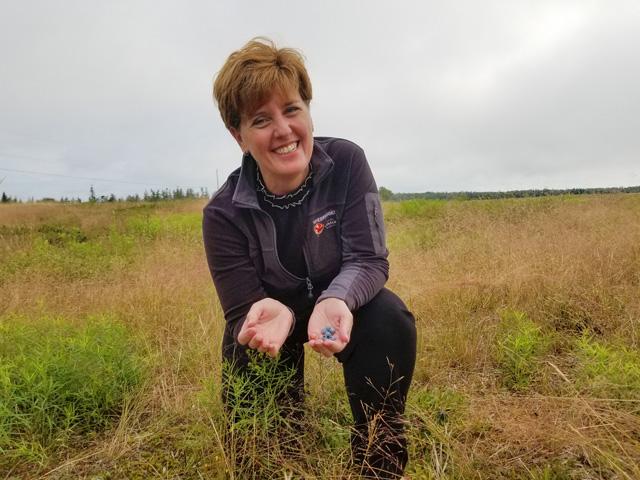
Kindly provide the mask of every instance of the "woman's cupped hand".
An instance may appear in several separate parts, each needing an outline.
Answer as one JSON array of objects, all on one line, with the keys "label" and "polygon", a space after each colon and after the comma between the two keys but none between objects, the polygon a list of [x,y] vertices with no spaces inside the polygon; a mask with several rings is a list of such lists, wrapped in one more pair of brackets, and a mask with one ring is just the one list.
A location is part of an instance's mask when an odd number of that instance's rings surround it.
[{"label": "woman's cupped hand", "polygon": [[[327,298],[316,304],[308,323],[308,332],[309,344],[312,349],[327,357],[340,352],[345,348],[349,341],[351,332],[353,325],[353,315],[344,301],[336,298]],[[334,333],[330,335],[324,334],[328,328],[332,329]]]},{"label": "woman's cupped hand", "polygon": [[271,298],[265,298],[253,304],[250,309],[247,315],[243,325],[238,335],[238,342],[242,345],[247,345],[251,348],[267,354],[272,357],[276,356],[286,339],[293,323],[293,315],[290,309],[280,302]]}]

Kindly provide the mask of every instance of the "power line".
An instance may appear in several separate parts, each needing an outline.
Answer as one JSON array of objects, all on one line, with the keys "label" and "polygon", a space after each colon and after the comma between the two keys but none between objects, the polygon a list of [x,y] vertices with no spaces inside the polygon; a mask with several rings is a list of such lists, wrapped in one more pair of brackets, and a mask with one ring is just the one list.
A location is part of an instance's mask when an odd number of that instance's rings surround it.
[{"label": "power line", "polygon": [[[0,167],[0,171],[37,175],[41,175],[58,177],[94,181],[101,182],[118,183],[138,185],[160,187],[166,188],[166,185],[162,185],[153,183],[129,181],[124,180],[110,179],[95,177],[89,177],[68,175],[46,172],[34,171],[30,170],[12,169]],[[185,187],[179,185],[177,187]]]},{"label": "power line", "polygon": [[26,159],[38,161],[49,161],[49,159],[38,158],[38,157],[28,155],[20,154],[16,154],[12,153],[10,154],[2,152],[0,152],[0,156],[5,157]]}]

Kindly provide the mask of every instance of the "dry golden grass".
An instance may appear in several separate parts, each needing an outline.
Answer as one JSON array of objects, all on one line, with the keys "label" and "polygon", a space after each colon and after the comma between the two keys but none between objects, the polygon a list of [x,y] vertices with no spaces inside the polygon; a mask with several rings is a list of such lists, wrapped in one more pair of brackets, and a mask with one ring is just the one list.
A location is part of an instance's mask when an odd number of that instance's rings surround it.
[{"label": "dry golden grass", "polygon": [[[406,301],[418,320],[419,348],[415,379],[408,406],[412,457],[408,472],[412,478],[607,478],[640,479],[640,400],[598,396],[581,369],[574,343],[585,334],[611,347],[640,350],[640,195],[619,195],[478,201],[424,202],[385,205],[391,266],[390,287]],[[16,313],[35,319],[50,313],[81,323],[87,314],[108,313],[116,316],[142,338],[154,372],[113,430],[62,448],[41,465],[20,464],[6,475],[54,478],[108,478],[222,478],[228,462],[221,447],[222,419],[216,384],[220,374],[220,344],[223,319],[205,263],[198,227],[187,217],[200,211],[204,202],[184,201],[149,207],[122,204],[84,205],[37,204],[0,206],[0,261],[9,261],[18,251],[29,252],[42,225],[76,227],[90,239],[105,237],[111,229],[126,233],[129,217],[159,219],[161,224],[181,214],[190,226],[186,231],[163,229],[139,242],[102,272],[75,278],[43,268],[11,273],[0,287],[0,318]],[[343,417],[348,414],[338,365],[308,356],[311,421],[327,424],[312,427],[308,458],[295,462],[283,461],[283,471],[294,472],[293,478],[341,478],[349,473],[318,456],[327,449],[337,455],[345,453]],[[537,373],[527,388],[516,392],[505,385],[496,353],[501,317],[505,311],[523,312],[541,329],[551,346],[532,361]],[[22,225],[29,231],[16,233]]]}]

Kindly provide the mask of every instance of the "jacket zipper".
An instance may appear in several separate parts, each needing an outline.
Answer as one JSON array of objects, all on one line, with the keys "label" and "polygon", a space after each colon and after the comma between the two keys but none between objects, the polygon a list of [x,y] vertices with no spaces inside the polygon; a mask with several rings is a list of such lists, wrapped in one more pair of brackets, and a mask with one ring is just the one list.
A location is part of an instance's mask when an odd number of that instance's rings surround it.
[{"label": "jacket zipper", "polygon": [[[306,252],[303,245],[303,255],[307,272],[307,276],[304,278],[299,277],[288,271],[281,263],[277,250],[277,239],[275,223],[269,214],[255,205],[244,203],[245,206],[259,211],[268,217],[272,226],[276,260],[282,270],[292,278],[300,281],[304,280],[306,282],[307,292],[307,296],[309,300],[313,300],[313,291],[314,287],[309,274],[310,270],[307,258]],[[328,174],[332,170],[333,166],[332,164],[328,171],[325,171],[323,177],[317,177],[316,182],[319,184]]]},{"label": "jacket zipper", "polygon": [[306,277],[307,289],[308,290],[307,295],[308,299],[311,300],[313,299],[313,285],[309,277],[308,276]]},{"label": "jacket zipper", "polygon": [[[309,275],[309,274],[304,278],[295,275],[287,270],[282,264],[279,257],[277,249],[277,236],[276,232],[275,223],[272,217],[266,212],[258,208],[256,210],[262,213],[267,216],[272,226],[274,246],[274,253],[279,266],[283,271],[291,277],[299,281],[305,281],[307,290],[307,298],[312,301],[313,297],[313,291],[314,287]],[[307,272],[309,272],[309,267],[305,250],[303,245],[303,256]]]}]

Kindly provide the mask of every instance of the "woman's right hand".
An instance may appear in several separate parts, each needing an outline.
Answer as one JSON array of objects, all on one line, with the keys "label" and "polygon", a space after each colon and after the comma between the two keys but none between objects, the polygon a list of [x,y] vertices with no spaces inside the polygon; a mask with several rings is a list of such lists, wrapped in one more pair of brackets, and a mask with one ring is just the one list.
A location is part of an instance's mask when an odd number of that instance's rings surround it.
[{"label": "woman's right hand", "polygon": [[286,339],[293,323],[293,315],[290,309],[280,302],[270,298],[265,298],[252,305],[247,315],[243,325],[238,335],[238,342],[242,345],[247,345],[251,348],[266,353],[272,357],[276,356]]}]

